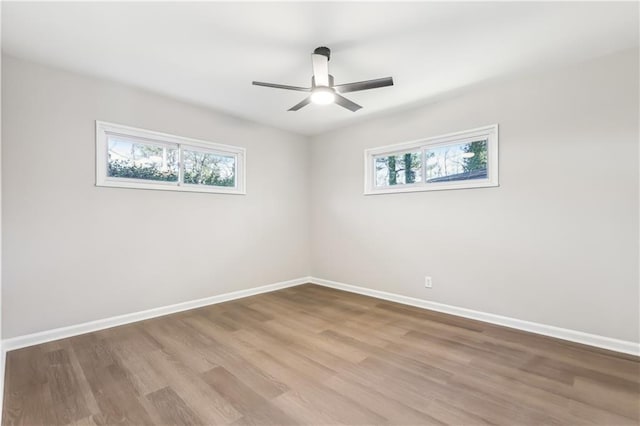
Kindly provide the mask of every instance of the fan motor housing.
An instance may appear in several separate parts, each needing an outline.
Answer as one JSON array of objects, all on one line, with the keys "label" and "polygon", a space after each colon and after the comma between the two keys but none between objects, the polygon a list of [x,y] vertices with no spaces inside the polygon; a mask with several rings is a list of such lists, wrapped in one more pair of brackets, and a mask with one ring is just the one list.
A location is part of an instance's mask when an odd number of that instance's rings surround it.
[{"label": "fan motor housing", "polygon": [[[329,74],[328,79],[329,77],[329,87],[334,87],[334,78],[333,76]],[[315,87],[316,87],[315,78],[313,75],[312,78],[311,82],[312,88]]]}]

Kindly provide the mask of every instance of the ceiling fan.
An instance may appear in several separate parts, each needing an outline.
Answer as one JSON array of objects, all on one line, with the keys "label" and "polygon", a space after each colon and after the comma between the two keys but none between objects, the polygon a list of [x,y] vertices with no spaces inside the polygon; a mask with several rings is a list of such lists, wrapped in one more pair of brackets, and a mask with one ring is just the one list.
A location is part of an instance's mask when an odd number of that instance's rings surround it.
[{"label": "ceiling fan", "polygon": [[289,109],[289,111],[297,111],[311,102],[324,105],[328,104],[335,103],[353,112],[363,107],[340,95],[345,93],[365,90],[389,86],[393,86],[393,78],[389,77],[345,84],[335,85],[333,76],[329,74],[328,67],[328,62],[330,58],[330,49],[326,47],[317,47],[312,54],[312,60],[313,74],[310,88],[284,85],[253,81],[253,85],[297,91],[310,92],[310,95],[300,102]]}]

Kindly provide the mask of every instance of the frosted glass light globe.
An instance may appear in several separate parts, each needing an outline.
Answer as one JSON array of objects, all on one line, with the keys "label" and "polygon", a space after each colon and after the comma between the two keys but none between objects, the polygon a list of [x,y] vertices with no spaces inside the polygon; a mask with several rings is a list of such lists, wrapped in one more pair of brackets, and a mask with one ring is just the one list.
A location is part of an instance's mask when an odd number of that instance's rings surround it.
[{"label": "frosted glass light globe", "polygon": [[327,87],[317,87],[313,89],[311,96],[311,101],[316,104],[323,105],[332,104],[335,100],[335,96],[334,92],[331,88]]}]

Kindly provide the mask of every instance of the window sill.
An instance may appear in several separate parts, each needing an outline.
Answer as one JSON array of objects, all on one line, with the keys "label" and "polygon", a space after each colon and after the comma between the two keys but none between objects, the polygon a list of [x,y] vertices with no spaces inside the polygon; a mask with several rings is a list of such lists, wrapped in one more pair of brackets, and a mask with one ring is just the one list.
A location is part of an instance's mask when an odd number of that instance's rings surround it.
[{"label": "window sill", "polygon": [[193,185],[179,185],[176,183],[153,183],[134,181],[122,181],[105,180],[105,181],[96,183],[95,187],[103,187],[122,188],[148,190],[157,190],[183,192],[217,193],[223,194],[246,195],[246,191],[237,188],[233,188]]},{"label": "window sill", "polygon": [[394,188],[372,189],[364,190],[363,195],[372,195],[396,193],[419,192],[462,189],[468,189],[492,187],[498,187],[500,183],[483,180],[482,182],[477,182],[471,183],[467,181],[459,183],[437,184],[413,186],[399,187]]}]

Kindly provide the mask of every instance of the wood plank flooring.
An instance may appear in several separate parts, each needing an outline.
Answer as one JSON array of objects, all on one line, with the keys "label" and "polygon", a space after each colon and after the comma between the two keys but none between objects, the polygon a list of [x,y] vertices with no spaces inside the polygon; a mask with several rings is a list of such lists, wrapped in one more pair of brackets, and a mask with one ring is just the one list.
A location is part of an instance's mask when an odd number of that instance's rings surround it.
[{"label": "wood plank flooring", "polygon": [[468,425],[485,424],[630,425],[639,423],[640,363],[635,358],[501,327],[312,285],[305,285],[9,352],[7,357],[3,425],[107,425],[197,425],[392,424],[401,425],[444,424]]}]

